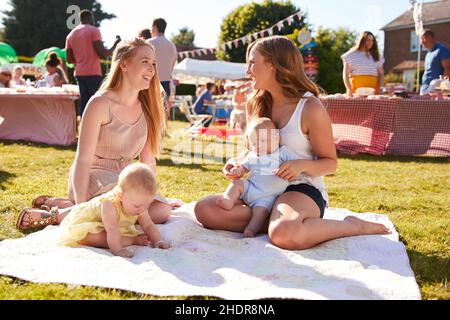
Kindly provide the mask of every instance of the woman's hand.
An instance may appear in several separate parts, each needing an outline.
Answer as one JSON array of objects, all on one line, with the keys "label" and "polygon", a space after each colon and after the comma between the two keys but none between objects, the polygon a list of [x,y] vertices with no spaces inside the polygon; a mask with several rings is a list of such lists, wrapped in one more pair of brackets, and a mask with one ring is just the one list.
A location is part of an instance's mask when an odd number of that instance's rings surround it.
[{"label": "woman's hand", "polygon": [[273,172],[275,175],[284,180],[291,181],[298,179],[303,172],[302,167],[302,160],[295,160],[293,161],[289,161],[285,162],[277,169]]}]

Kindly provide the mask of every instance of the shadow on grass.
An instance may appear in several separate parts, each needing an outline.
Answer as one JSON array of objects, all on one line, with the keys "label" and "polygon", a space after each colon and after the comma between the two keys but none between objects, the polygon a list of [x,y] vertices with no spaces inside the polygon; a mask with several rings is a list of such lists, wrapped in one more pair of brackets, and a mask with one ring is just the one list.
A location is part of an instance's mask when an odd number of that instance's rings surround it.
[{"label": "shadow on grass", "polygon": [[422,156],[424,157],[416,156],[418,157],[404,156],[395,156],[389,155],[385,156],[381,156],[365,155],[367,154],[352,156],[339,153],[338,155],[339,159],[346,159],[354,161],[382,162],[389,162],[412,163],[428,163],[445,164],[450,163],[450,158],[440,157],[428,157]]},{"label": "shadow on grass", "polygon": [[[189,169],[200,170],[204,172],[219,172],[220,174],[220,170],[219,170],[212,168],[205,167],[204,165],[200,164],[182,164],[184,163],[178,164],[173,162],[172,160],[168,159],[161,159],[157,161],[158,165],[158,166],[169,167],[174,167],[182,169]],[[218,166],[221,163],[217,163]]]},{"label": "shadow on grass", "polygon": [[11,179],[16,178],[17,176],[17,175],[4,171],[0,170],[0,190],[6,190],[5,184]]},{"label": "shadow on grass", "polygon": [[44,149],[51,149],[63,151],[68,151],[68,150],[72,151],[76,151],[77,147],[77,145],[75,144],[70,146],[54,145],[49,145],[45,144],[26,141],[16,141],[4,140],[0,140],[0,143],[6,146],[11,146],[15,145],[20,146],[27,146]]},{"label": "shadow on grass", "polygon": [[450,276],[450,258],[445,258],[437,256],[431,254],[427,255],[417,251],[409,249],[407,251],[410,261],[411,267],[413,270],[417,281],[422,288],[425,283],[432,285],[438,285],[447,286],[448,280]]}]

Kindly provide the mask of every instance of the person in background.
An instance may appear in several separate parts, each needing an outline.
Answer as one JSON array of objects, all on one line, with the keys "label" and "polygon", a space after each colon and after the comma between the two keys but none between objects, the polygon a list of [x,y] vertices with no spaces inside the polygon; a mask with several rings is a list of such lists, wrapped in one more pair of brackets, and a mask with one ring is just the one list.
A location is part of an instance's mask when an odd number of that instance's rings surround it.
[{"label": "person in background", "polygon": [[89,100],[96,92],[99,88],[102,81],[101,59],[105,59],[112,54],[114,50],[121,40],[120,36],[116,36],[116,40],[112,48],[106,49],[103,44],[100,30],[94,26],[94,17],[91,11],[83,9],[80,13],[80,18],[81,24],[72,30],[66,38],[67,62],[76,65],[74,74],[78,83],[80,91],[80,98],[79,115],[82,116]]},{"label": "person in background", "polygon": [[[194,112],[197,114],[206,114],[211,115],[211,112],[210,112],[208,107],[203,104],[206,102],[213,102],[213,93],[215,89],[215,84],[213,83],[207,83],[206,88],[206,90],[199,96],[194,104]],[[204,126],[208,128],[211,123],[211,119],[210,121],[205,122]]]},{"label": "person in background", "polygon": [[171,98],[171,85],[173,68],[177,62],[177,48],[170,40],[165,37],[165,31],[168,23],[162,18],[158,18],[153,21],[151,33],[153,37],[147,41],[154,46],[156,52],[157,66],[161,84],[165,92],[166,96],[165,111],[168,120],[170,116],[170,112],[173,102]]},{"label": "person in background", "polygon": [[12,76],[11,69],[7,66],[2,66],[0,69],[0,88],[8,88],[11,86],[11,82]]},{"label": "person in background", "polygon": [[151,30],[147,28],[148,29],[144,29],[139,32],[138,37],[144,40],[148,40],[152,38]]},{"label": "person in background", "polygon": [[205,84],[202,84],[198,85],[196,92],[196,96],[197,98],[201,96],[201,94],[206,90],[206,86]]},{"label": "person in background", "polygon": [[18,65],[16,65],[13,69],[13,78],[11,82],[11,83],[13,86],[20,85],[26,85],[26,82],[24,78],[23,79],[24,70],[22,66]]},{"label": "person in background", "polygon": [[431,30],[427,29],[423,33],[421,37],[421,43],[424,47],[428,49],[425,59],[425,71],[422,79],[421,94],[429,93],[429,87],[432,80],[437,79],[441,76],[446,77],[450,77],[450,50],[440,43],[436,42],[434,34]]},{"label": "person in background", "polygon": [[380,54],[376,38],[371,32],[365,30],[360,36],[357,45],[341,56],[344,65],[343,72],[343,78],[347,93],[351,98],[358,88],[366,87],[373,88],[376,94],[380,94],[380,88],[384,82],[384,71],[383,67],[385,59]]},{"label": "person in background", "polygon": [[62,87],[62,85],[68,83],[67,77],[61,67],[62,65],[62,61],[55,52],[52,52],[46,62],[47,74],[44,79],[48,87]]},{"label": "person in background", "polygon": [[233,109],[230,115],[230,125],[232,129],[236,129],[245,130],[246,126],[246,106],[247,100],[248,84],[243,84],[235,88],[233,97],[232,101],[233,105]]}]

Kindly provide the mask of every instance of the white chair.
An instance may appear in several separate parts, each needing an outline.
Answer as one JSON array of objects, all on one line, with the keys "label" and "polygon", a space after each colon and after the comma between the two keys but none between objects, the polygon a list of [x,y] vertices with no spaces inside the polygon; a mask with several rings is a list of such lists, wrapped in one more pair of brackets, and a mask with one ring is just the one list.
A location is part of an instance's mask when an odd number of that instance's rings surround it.
[{"label": "white chair", "polygon": [[186,131],[185,134],[190,133],[203,127],[205,123],[212,119],[212,115],[198,114],[195,113],[192,101],[192,97],[190,96],[183,96],[181,99],[179,107],[180,111],[184,114],[191,125]]}]

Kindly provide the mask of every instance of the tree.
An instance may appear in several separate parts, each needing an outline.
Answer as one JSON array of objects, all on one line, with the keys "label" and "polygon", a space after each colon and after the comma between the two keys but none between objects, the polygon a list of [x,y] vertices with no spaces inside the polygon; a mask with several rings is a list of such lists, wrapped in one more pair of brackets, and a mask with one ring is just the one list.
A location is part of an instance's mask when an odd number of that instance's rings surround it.
[{"label": "tree", "polygon": [[[290,1],[281,1],[277,2],[266,0],[261,4],[255,2],[243,5],[237,8],[225,17],[222,23],[219,38],[219,45],[253,33],[258,32],[273,26],[278,22],[299,11]],[[230,51],[227,47],[224,52],[220,47],[216,55],[220,59],[233,62],[245,62],[245,57],[248,44],[241,44],[237,48],[233,47]],[[305,17],[301,17],[300,21],[297,17],[289,27],[286,22],[283,29],[275,33],[281,35],[285,35],[292,34],[295,29],[299,29],[303,26]]]},{"label": "tree", "polygon": [[62,48],[65,46],[65,39],[70,30],[67,25],[67,21],[70,15],[67,12],[67,8],[72,5],[76,5],[83,9],[87,9],[93,12],[97,27],[103,20],[114,18],[115,15],[104,12],[101,7],[101,4],[94,0],[54,0],[38,1],[8,0],[12,10],[3,12],[5,16],[3,19],[4,31],[4,40],[11,44],[15,49],[19,55],[32,56],[43,49],[55,46]]},{"label": "tree", "polygon": [[195,34],[193,30],[192,30],[187,27],[182,27],[184,28],[179,29],[179,33],[177,35],[173,35],[171,39],[174,44],[177,45],[190,47],[194,47]]},{"label": "tree", "polygon": [[317,83],[328,93],[341,93],[346,91],[342,76],[343,68],[342,55],[355,45],[357,33],[344,28],[338,28],[337,30],[322,28],[318,28],[315,39],[318,45],[319,71]]},{"label": "tree", "polygon": [[4,42],[4,29],[0,28],[0,42]]}]

